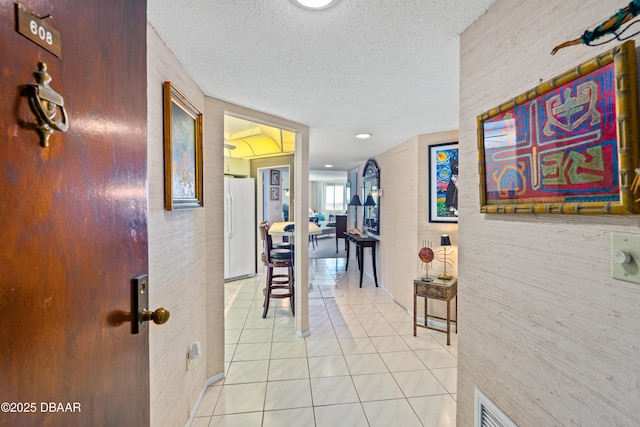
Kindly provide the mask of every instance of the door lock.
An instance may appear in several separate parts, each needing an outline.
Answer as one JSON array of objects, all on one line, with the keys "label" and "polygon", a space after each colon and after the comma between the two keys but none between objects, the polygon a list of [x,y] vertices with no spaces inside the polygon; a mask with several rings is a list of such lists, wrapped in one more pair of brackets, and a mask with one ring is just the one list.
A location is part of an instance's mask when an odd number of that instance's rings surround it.
[{"label": "door lock", "polygon": [[165,323],[169,320],[170,312],[165,308],[159,308],[154,311],[148,310],[148,274],[143,274],[132,279],[132,311],[133,315],[132,322],[132,334],[138,334],[141,330],[147,326],[149,321],[152,321],[156,324],[160,325]]},{"label": "door lock", "polygon": [[169,319],[170,313],[167,309],[163,308],[158,308],[153,312],[145,310],[139,312],[139,322],[145,322],[152,321],[156,324],[162,324],[166,323]]}]

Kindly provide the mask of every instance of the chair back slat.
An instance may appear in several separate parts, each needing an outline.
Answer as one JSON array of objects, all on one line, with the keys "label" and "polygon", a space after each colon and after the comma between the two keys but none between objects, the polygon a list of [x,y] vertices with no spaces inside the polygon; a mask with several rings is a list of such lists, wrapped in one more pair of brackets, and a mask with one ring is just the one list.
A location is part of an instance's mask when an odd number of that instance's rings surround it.
[{"label": "chair back slat", "polygon": [[270,252],[272,248],[272,237],[268,232],[270,227],[268,221],[260,223],[261,236],[263,243],[263,252],[265,256],[267,263],[271,263]]}]

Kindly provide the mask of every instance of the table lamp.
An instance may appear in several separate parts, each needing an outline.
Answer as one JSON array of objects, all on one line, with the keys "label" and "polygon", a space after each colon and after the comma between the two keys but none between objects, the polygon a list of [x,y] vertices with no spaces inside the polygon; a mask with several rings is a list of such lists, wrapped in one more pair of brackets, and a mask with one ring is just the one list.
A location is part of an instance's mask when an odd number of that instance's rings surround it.
[{"label": "table lamp", "polygon": [[376,206],[376,204],[371,194],[370,193],[367,197],[363,206],[366,208],[365,215],[364,224],[365,228],[367,226],[371,227],[370,220],[369,210],[372,206]]},{"label": "table lamp", "polygon": [[[446,268],[449,261],[453,267],[452,261],[447,259],[448,250],[450,250],[451,244],[449,235],[441,235],[441,239],[440,244],[443,248],[444,264],[444,273],[438,276],[441,280],[450,280],[454,277],[446,273]],[[451,254],[452,252],[448,253]]]},{"label": "table lamp", "polygon": [[357,228],[357,208],[358,206],[362,206],[362,204],[358,195],[356,193],[352,198],[348,205],[349,206],[353,206],[357,207],[354,209],[356,210],[355,215],[355,224],[354,228]]}]

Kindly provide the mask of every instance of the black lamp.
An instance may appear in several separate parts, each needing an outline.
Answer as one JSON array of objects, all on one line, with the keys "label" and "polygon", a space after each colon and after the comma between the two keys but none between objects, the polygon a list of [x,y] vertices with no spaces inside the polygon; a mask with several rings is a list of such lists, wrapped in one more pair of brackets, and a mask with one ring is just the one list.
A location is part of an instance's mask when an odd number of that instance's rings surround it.
[{"label": "black lamp", "polygon": [[441,239],[440,244],[443,248],[444,262],[444,273],[439,276],[440,279],[447,280],[451,280],[453,277],[447,274],[446,271],[446,267],[448,262],[447,259],[447,251],[450,249],[451,243],[449,235],[441,235]]},{"label": "black lamp", "polygon": [[348,205],[351,206],[362,206],[362,204],[358,195],[356,193],[352,198]]},{"label": "black lamp", "polygon": [[368,222],[369,218],[369,208],[372,206],[376,206],[376,204],[371,194],[370,193],[367,197],[363,206],[367,207],[366,211],[364,212],[366,213],[364,223],[365,226],[370,226],[370,223]]},{"label": "black lamp", "polygon": [[356,211],[355,220],[355,228],[357,228],[357,208],[358,206],[362,206],[362,204],[358,195],[356,194],[354,194],[351,200],[348,204],[348,206],[355,206]]}]

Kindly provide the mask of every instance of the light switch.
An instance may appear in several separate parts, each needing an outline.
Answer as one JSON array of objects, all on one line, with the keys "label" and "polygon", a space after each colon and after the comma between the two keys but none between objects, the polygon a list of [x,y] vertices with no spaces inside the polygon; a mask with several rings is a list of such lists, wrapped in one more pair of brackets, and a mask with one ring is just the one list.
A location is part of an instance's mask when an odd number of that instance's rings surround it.
[{"label": "light switch", "polygon": [[618,234],[612,234],[611,239],[612,244],[611,257],[611,274],[613,278],[640,284],[640,235]]}]

